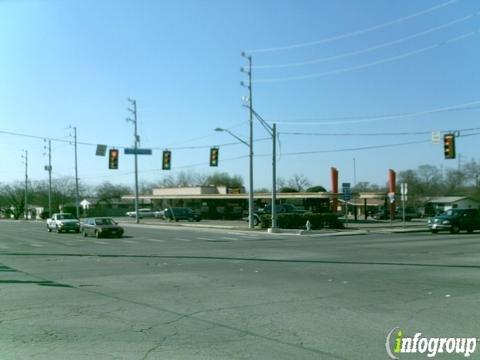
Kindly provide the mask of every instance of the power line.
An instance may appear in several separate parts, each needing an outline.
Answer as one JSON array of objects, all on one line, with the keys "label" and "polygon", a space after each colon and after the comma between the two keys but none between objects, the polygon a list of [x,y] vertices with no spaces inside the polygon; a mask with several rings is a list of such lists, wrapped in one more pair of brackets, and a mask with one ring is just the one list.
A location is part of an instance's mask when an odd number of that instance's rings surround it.
[{"label": "power line", "polygon": [[[280,134],[284,135],[307,136],[401,136],[424,135],[428,135],[432,134],[433,130],[431,131],[404,132],[387,132],[365,133],[328,133],[296,132],[281,132]],[[444,130],[438,131],[441,133],[446,133],[454,131],[469,131],[480,130],[480,128],[465,128],[467,129],[448,130]]]},{"label": "power line", "polygon": [[256,83],[269,83],[290,81],[301,80],[324,77],[324,76],[333,75],[349,72],[382,64],[402,59],[441,47],[464,39],[479,34],[479,29],[471,32],[465,33],[458,36],[433,45],[428,46],[398,55],[363,64],[324,72],[306,74],[297,76],[293,76],[274,78],[261,78],[254,81]]},{"label": "power line", "polygon": [[258,65],[252,67],[256,69],[272,69],[296,67],[321,63],[346,58],[367,53],[398,44],[406,41],[411,40],[460,23],[474,18],[480,14],[480,11],[472,14],[459,18],[447,23],[437,26],[428,29],[399,39],[377,45],[362,49],[337,55],[314,59],[308,61],[289,63],[280,64]]},{"label": "power line", "polygon": [[461,104],[445,107],[427,110],[415,112],[401,113],[385,114],[381,115],[365,116],[334,117],[324,118],[300,118],[295,121],[293,119],[287,120],[275,120],[276,123],[287,125],[332,125],[343,124],[360,123],[380,121],[385,120],[400,119],[440,113],[449,112],[472,110],[480,108],[480,100],[476,100],[468,103]]},{"label": "power line", "polygon": [[294,44],[289,45],[258,49],[252,49],[247,51],[247,53],[262,53],[288,50],[301,48],[314,46],[331,42],[351,37],[365,34],[377,30],[393,25],[418,17],[432,12],[453,4],[459,0],[450,0],[445,2],[420,11],[415,13],[379,24],[363,29],[345,33],[313,41]]},{"label": "power line", "polygon": [[[30,138],[44,140],[50,140],[54,142],[64,143],[68,145],[72,144],[72,140],[66,140],[58,138],[54,138],[39,136],[28,134],[9,131],[0,130],[0,134],[4,134],[13,136],[17,136]],[[172,147],[160,147],[150,148],[153,150],[161,150],[167,148],[171,150],[181,150],[210,148],[212,145],[200,145],[198,146]],[[228,143],[219,144],[216,146],[232,146],[240,144],[242,142],[232,142]],[[78,145],[93,146],[97,146],[98,144],[91,143],[87,142],[82,142],[78,141],[77,143]],[[111,145],[106,146],[113,148],[122,149],[129,148],[129,146]],[[254,139],[255,142],[260,142],[270,140],[270,138],[261,138],[257,139]]]},{"label": "power line", "polygon": [[[361,147],[345,148],[326,150],[318,150],[297,152],[283,153],[283,156],[304,155],[308,155],[326,153],[333,153],[355,151],[377,149],[395,147],[410,145],[429,143],[432,141],[430,140],[420,140],[416,141],[404,142],[398,143],[367,146]],[[463,135],[459,135],[458,137],[465,137],[469,136],[480,135],[480,132],[476,133]],[[258,154],[259,157],[271,156],[271,154]]]}]

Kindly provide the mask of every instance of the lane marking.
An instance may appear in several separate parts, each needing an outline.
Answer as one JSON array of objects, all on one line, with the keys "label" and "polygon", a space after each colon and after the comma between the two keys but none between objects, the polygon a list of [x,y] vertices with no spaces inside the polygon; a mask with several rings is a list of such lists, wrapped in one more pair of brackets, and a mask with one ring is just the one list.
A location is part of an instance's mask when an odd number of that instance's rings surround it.
[{"label": "lane marking", "polygon": [[107,242],[99,241],[94,241],[95,244],[105,245],[109,244]]},{"label": "lane marking", "polygon": [[145,238],[144,240],[148,241],[157,242],[163,242],[161,243],[165,242],[165,240],[159,239]]},{"label": "lane marking", "polygon": [[190,242],[193,240],[189,239],[179,238],[174,238],[174,240],[179,241]]},{"label": "lane marking", "polygon": [[121,240],[122,242],[130,244],[136,244],[137,242],[129,240],[123,239],[125,240]]}]

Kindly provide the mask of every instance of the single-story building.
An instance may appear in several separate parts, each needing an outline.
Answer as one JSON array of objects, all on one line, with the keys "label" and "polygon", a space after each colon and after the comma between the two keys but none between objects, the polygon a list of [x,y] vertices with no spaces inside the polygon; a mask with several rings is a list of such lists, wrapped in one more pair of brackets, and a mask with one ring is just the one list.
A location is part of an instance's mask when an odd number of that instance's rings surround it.
[{"label": "single-story building", "polygon": [[428,197],[424,199],[425,207],[424,214],[428,216],[434,215],[448,210],[453,208],[464,209],[476,209],[480,208],[480,203],[477,201],[466,196],[443,196],[441,197]]}]

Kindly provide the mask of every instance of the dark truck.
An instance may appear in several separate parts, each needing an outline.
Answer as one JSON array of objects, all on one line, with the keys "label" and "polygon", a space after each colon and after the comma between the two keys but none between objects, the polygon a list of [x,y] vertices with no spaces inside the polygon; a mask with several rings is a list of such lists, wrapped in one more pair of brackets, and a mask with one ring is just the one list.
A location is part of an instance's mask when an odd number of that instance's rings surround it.
[{"label": "dark truck", "polygon": [[428,227],[432,233],[437,233],[440,231],[449,231],[455,234],[465,229],[469,233],[480,229],[480,212],[476,209],[450,209],[443,213],[428,220]]},{"label": "dark truck", "polygon": [[[281,205],[276,205],[276,213],[279,214],[283,214],[287,213],[292,214],[302,214],[307,212],[306,210],[302,209],[299,208],[291,204],[279,204]],[[253,216],[253,220],[254,226],[256,226],[261,223],[260,222],[260,216],[266,214],[266,215],[271,214],[272,209],[270,204],[265,206],[265,207],[254,212]],[[249,221],[247,213],[246,216],[242,218],[244,219],[242,220]]]}]

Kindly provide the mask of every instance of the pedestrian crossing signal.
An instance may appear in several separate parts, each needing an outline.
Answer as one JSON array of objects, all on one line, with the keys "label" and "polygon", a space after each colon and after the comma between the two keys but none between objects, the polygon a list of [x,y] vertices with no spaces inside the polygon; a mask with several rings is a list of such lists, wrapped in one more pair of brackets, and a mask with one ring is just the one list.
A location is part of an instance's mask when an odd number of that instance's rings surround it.
[{"label": "pedestrian crossing signal", "polygon": [[172,151],[166,150],[164,151],[163,152],[163,157],[162,166],[162,170],[170,170],[171,168],[171,152]]},{"label": "pedestrian crossing signal", "polygon": [[455,135],[451,133],[444,135],[444,151],[445,159],[455,159],[456,155],[455,150]]},{"label": "pedestrian crossing signal", "polygon": [[110,149],[109,152],[109,169],[118,169],[119,152],[118,149]]},{"label": "pedestrian crossing signal", "polygon": [[216,167],[218,166],[219,148],[217,147],[212,147],[210,150],[210,166],[212,167]]}]

